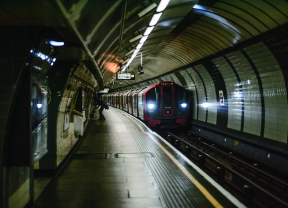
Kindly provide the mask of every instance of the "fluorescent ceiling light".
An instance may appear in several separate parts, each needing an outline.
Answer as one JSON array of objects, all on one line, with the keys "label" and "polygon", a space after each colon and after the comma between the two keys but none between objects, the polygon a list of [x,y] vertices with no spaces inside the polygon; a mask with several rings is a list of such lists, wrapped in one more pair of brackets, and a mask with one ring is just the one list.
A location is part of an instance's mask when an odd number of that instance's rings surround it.
[{"label": "fluorescent ceiling light", "polygon": [[158,4],[154,3],[152,4],[140,12],[138,14],[139,18],[140,18],[149,12],[157,6],[157,5]]},{"label": "fluorescent ceiling light", "polygon": [[53,46],[63,46],[64,44],[64,42],[50,41],[49,40],[49,44]]},{"label": "fluorescent ceiling light", "polygon": [[156,13],[158,14],[154,14],[149,24],[149,26],[153,26],[156,25],[162,14],[163,13]]},{"label": "fluorescent ceiling light", "polygon": [[161,0],[161,1],[156,10],[158,12],[162,12],[167,6],[170,1],[171,0]]},{"label": "fluorescent ceiling light", "polygon": [[149,27],[145,30],[144,35],[144,36],[148,36],[152,31],[154,28],[154,26],[150,27]]},{"label": "fluorescent ceiling light", "polygon": [[139,35],[135,37],[128,41],[131,43],[141,38],[142,38],[142,34]]},{"label": "fluorescent ceiling light", "polygon": [[148,36],[143,36],[140,41],[139,43],[143,43],[147,40]]},{"label": "fluorescent ceiling light", "polygon": [[136,48],[136,49],[140,50],[138,49],[142,49],[140,48],[142,47],[144,43],[139,43]]},{"label": "fluorescent ceiling light", "polygon": [[127,56],[131,54],[134,50],[133,48],[132,50],[125,54],[127,55],[124,56]]},{"label": "fluorescent ceiling light", "polygon": [[134,55],[135,53],[135,57],[139,51],[139,49],[138,49],[134,51],[133,54]]}]

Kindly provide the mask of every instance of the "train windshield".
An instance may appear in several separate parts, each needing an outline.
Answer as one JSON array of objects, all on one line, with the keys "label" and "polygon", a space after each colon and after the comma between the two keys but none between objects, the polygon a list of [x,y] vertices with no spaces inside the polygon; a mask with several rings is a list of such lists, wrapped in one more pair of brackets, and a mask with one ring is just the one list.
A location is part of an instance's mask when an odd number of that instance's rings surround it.
[{"label": "train windshield", "polygon": [[146,97],[147,103],[156,104],[156,105],[158,104],[159,94],[159,87],[156,87],[151,89],[146,93]]},{"label": "train windshield", "polygon": [[185,104],[185,102],[187,106],[187,94],[185,90],[183,88],[176,86],[176,94],[175,92],[176,98],[176,102],[179,104]]},{"label": "train windshield", "polygon": [[164,109],[168,109],[173,108],[172,93],[172,87],[165,87],[161,88],[163,89],[163,107]]}]

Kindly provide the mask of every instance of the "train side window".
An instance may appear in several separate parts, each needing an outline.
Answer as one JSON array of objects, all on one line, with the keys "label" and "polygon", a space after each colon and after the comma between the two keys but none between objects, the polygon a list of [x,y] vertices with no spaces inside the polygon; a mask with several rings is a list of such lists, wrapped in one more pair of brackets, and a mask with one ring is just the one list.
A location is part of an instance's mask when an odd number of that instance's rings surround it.
[{"label": "train side window", "polygon": [[163,108],[165,109],[169,109],[173,107],[172,96],[172,87],[165,87],[161,88],[163,89]]}]

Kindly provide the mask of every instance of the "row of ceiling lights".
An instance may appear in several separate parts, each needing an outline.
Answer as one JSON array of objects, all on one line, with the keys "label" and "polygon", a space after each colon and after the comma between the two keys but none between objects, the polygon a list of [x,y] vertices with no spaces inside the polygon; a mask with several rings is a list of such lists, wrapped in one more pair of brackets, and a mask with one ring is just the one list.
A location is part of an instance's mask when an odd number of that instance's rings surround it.
[{"label": "row of ceiling lights", "polygon": [[[169,4],[170,0],[161,0],[156,10],[156,12],[153,16],[148,26],[143,35],[140,36],[142,37],[140,40],[138,45],[137,45],[135,50],[133,50],[133,53],[126,65],[125,65],[121,71],[122,72],[126,71],[125,70],[130,64],[136,56],[139,51],[147,39],[149,35],[152,31],[159,20],[163,12],[167,6]],[[154,8],[152,3],[152,5],[149,6],[153,8]],[[145,15],[140,13],[137,15]],[[149,8],[150,7],[146,8],[149,9]]]}]

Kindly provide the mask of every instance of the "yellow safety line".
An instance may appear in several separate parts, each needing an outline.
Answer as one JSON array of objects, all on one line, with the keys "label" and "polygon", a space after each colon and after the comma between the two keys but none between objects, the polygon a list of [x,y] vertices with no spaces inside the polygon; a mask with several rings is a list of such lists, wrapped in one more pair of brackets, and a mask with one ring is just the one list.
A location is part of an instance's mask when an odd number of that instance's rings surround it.
[{"label": "yellow safety line", "polygon": [[134,122],[140,128],[142,132],[146,134],[162,149],[166,154],[182,171],[190,180],[202,193],[210,202],[214,207],[219,208],[223,208],[223,207],[208,191],[192,176],[186,169],[186,168],[181,165],[166,149],[152,136],[148,133],[144,131],[142,127],[136,122],[134,120],[123,113],[123,115],[124,115]]}]

